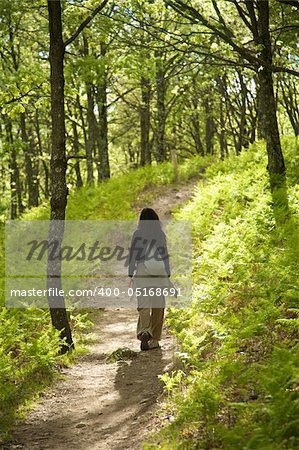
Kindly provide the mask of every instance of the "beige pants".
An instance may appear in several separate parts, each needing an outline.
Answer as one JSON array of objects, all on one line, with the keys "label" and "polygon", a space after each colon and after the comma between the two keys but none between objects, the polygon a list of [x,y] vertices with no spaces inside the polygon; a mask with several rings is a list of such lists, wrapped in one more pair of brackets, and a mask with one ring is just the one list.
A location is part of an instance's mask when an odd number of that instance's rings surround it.
[{"label": "beige pants", "polygon": [[164,308],[137,308],[139,315],[137,326],[137,338],[140,339],[142,332],[148,332],[152,337],[152,339],[159,340],[161,339],[162,330],[164,315]]},{"label": "beige pants", "polygon": [[[165,306],[165,297],[162,295],[138,295],[137,300],[139,316],[137,326],[137,338],[140,339],[142,333],[147,332],[153,337],[151,339],[160,340],[161,338]],[[151,288],[155,290],[158,286],[161,287],[167,286],[168,280],[160,279],[158,283],[156,278],[149,277],[145,269],[144,264],[138,264],[137,271],[135,278],[135,287],[146,288]]]}]

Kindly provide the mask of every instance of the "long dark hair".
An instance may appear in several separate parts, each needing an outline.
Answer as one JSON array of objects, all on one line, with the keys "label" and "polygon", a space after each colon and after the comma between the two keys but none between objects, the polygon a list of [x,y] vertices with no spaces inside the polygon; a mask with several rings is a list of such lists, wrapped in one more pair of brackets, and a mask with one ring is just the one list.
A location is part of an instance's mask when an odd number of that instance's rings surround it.
[{"label": "long dark hair", "polygon": [[150,239],[154,238],[158,240],[163,236],[165,236],[162,227],[158,214],[151,208],[145,208],[141,211],[139,219],[138,228],[143,236]]}]

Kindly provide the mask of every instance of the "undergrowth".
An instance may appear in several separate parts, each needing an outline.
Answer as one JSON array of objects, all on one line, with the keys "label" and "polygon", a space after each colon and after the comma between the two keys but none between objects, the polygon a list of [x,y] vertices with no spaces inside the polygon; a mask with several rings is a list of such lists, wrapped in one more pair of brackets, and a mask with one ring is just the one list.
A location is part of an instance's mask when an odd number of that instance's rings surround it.
[{"label": "undergrowth", "polygon": [[266,167],[265,150],[263,144],[256,144],[236,157],[214,164],[207,169],[205,183],[200,182],[192,200],[176,214],[176,219],[193,220],[193,292],[192,307],[181,310],[171,309],[167,321],[179,341],[180,349],[177,356],[181,360],[180,369],[162,377],[167,395],[161,406],[160,432],[152,436],[151,442],[144,445],[145,449],[161,449],[294,450],[299,448],[299,367],[298,273],[299,166],[298,145],[291,139],[284,139],[283,146],[286,160],[288,191],[291,214],[289,220],[277,226],[274,219]]}]

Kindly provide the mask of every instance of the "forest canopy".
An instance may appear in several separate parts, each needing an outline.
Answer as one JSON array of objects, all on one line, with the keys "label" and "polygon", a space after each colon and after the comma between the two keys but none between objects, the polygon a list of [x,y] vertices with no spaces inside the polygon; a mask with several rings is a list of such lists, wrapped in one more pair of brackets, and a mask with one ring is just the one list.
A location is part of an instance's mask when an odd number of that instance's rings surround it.
[{"label": "forest canopy", "polygon": [[[64,68],[65,135],[68,188],[72,190],[85,184],[99,183],[113,175],[142,165],[172,159],[174,151],[180,161],[196,154],[213,154],[223,159],[230,154],[237,154],[258,138],[264,137],[268,144],[268,168],[270,174],[284,176],[284,162],[278,134],[299,134],[298,83],[298,3],[290,1],[173,1],[169,0],[105,2],[64,0],[61,4]],[[1,0],[1,70],[0,83],[1,128],[2,218],[10,208],[10,217],[15,218],[27,209],[38,205],[51,196],[50,158],[51,148],[49,29],[47,5],[45,1]]]}]

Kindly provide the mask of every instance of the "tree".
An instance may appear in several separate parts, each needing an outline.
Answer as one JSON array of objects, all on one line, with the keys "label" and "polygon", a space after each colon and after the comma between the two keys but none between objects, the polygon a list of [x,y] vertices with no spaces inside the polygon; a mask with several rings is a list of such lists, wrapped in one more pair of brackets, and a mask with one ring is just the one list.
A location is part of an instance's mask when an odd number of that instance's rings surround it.
[{"label": "tree", "polygon": [[245,64],[257,73],[259,86],[258,91],[258,101],[260,128],[266,141],[268,160],[267,168],[269,175],[271,191],[273,195],[274,206],[288,210],[287,194],[278,197],[274,191],[281,188],[285,191],[285,165],[281,147],[273,85],[273,71],[295,72],[291,69],[277,66],[273,64],[273,52],[271,40],[269,22],[270,16],[268,0],[253,2],[249,0],[244,2],[244,6],[236,0],[231,2],[235,8],[235,12],[242,24],[242,34],[245,26],[246,33],[251,34],[255,45],[249,48],[238,40],[235,32],[225,18],[216,1],[212,1],[213,6],[216,17],[212,20],[208,18],[200,11],[189,4],[180,0],[165,0],[165,3],[191,22],[205,27],[232,49]]},{"label": "tree", "polygon": [[[66,132],[65,127],[64,84],[64,62],[65,50],[68,45],[76,39],[97,13],[101,11],[109,0],[104,0],[78,28],[72,36],[65,42],[63,42],[62,29],[62,20],[61,1],[56,1],[48,0],[50,47],[50,61],[51,73],[50,77],[51,89],[51,109],[52,131],[51,166],[50,176],[51,180],[51,217],[49,231],[49,242],[57,241],[58,245],[57,250],[58,254],[61,247],[64,231],[64,223],[68,191],[66,181],[66,173],[67,165],[65,139]],[[49,293],[48,298],[53,326],[60,331],[60,337],[66,341],[62,343],[61,351],[64,352],[73,347],[73,342],[63,295],[58,295],[51,296]],[[59,258],[52,260],[49,251],[48,262],[48,288],[58,288],[53,292],[61,292],[61,262]]]},{"label": "tree", "polygon": [[[51,193],[51,218],[49,232],[49,242],[59,242],[58,253],[62,243],[64,228],[65,213],[67,202],[66,170],[67,166],[65,147],[65,121],[64,98],[64,71],[63,67],[65,47],[63,42],[62,33],[61,2],[48,0],[50,43],[50,58],[51,74],[50,78],[51,86],[51,109],[52,131],[52,142],[50,171]],[[63,295],[58,295],[51,296],[49,293],[48,298],[52,322],[53,326],[60,331],[60,337],[66,341],[60,346],[63,353],[73,346],[73,342]],[[48,264],[48,289],[54,288],[54,292],[61,292],[61,261],[58,257],[56,260],[51,260],[49,255]]]}]

